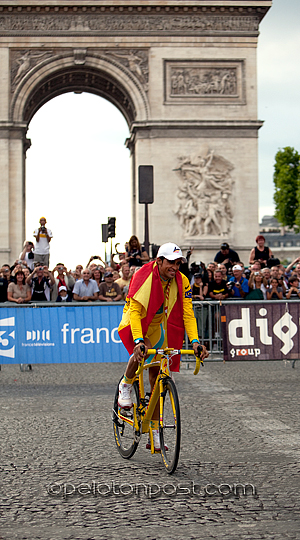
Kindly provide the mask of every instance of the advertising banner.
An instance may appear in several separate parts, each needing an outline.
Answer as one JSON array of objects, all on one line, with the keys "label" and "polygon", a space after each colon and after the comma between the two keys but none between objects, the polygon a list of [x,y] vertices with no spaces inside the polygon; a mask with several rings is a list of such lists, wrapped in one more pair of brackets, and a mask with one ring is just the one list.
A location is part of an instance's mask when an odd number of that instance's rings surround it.
[{"label": "advertising banner", "polygon": [[221,319],[223,342],[224,356],[224,360],[265,360],[298,359],[300,352],[299,320],[300,312],[298,302],[284,303],[269,303],[265,302],[253,303],[248,302],[236,304],[233,302],[221,306]]},{"label": "advertising banner", "polygon": [[124,362],[128,360],[128,354],[120,339],[117,331],[123,310],[123,305],[112,305],[106,306],[98,305],[73,306],[69,303],[67,306],[57,307],[12,307],[0,309],[0,364],[23,364],[46,363],[109,362]]}]

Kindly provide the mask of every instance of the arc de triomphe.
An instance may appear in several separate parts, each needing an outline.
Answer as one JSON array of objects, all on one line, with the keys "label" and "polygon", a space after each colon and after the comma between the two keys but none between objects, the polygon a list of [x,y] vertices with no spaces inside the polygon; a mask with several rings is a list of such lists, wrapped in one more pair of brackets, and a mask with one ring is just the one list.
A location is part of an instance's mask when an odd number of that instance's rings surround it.
[{"label": "arc de triomphe", "polygon": [[1,203],[0,251],[1,263],[14,261],[20,252],[25,236],[25,157],[29,144],[26,135],[29,123],[36,111],[51,98],[68,91],[88,91],[104,97],[117,106],[128,122],[130,136],[127,142],[132,160],[132,209],[133,231],[143,238],[143,205],[138,205],[137,174],[139,165],[154,165],[154,204],[150,206],[150,239],[157,244],[173,239],[183,247],[194,246],[198,258],[211,258],[222,241],[226,240],[243,255],[253,247],[258,225],[258,129],[262,126],[257,117],[256,55],[259,24],[271,5],[271,0],[23,0],[0,0],[0,147]]}]

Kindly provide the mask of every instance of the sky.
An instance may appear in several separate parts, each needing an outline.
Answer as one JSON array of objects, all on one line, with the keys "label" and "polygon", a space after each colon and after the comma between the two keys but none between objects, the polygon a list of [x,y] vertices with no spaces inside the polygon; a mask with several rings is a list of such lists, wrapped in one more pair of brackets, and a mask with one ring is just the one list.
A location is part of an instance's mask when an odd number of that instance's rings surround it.
[{"label": "sky", "polygon": [[[131,235],[130,182],[131,175],[129,153],[124,144],[129,132],[127,124],[121,113],[107,101],[94,95],[85,93],[81,94],[68,93],[51,100],[37,112],[30,123],[27,135],[33,144],[27,153],[26,166],[26,234],[28,240],[32,239],[33,230],[39,226],[39,218],[44,215],[54,236],[50,246],[50,267],[54,267],[58,262],[64,262],[71,270],[80,262],[84,267],[91,255],[100,255],[104,260],[104,246],[102,242],[101,223],[107,223],[108,217],[116,217],[116,238],[113,243],[120,243],[118,249],[122,251],[124,244]],[[300,151],[300,101],[299,97],[300,79],[298,52],[300,48],[300,0],[273,0],[273,5],[261,23],[257,55],[258,93],[258,119],[265,122],[259,133],[259,217],[274,214],[273,187],[274,158],[278,149],[291,146]],[[41,183],[46,187],[41,198],[36,187]]]}]

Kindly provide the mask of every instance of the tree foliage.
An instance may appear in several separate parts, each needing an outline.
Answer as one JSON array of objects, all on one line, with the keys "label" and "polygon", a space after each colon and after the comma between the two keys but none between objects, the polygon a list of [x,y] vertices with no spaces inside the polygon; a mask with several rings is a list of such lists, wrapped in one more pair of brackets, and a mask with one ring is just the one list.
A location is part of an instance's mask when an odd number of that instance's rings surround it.
[{"label": "tree foliage", "polygon": [[275,206],[275,216],[283,226],[287,226],[291,228],[295,226],[300,227],[300,157],[297,151],[291,147],[285,147],[277,152],[275,157],[274,174],[273,176],[275,188],[274,198]]}]

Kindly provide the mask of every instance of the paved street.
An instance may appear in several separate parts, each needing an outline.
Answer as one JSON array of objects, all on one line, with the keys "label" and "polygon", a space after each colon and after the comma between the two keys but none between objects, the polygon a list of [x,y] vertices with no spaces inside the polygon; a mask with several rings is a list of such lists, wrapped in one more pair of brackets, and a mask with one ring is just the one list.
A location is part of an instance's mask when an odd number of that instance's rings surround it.
[{"label": "paved street", "polygon": [[175,377],[180,397],[183,426],[182,445],[178,469],[172,477],[166,473],[159,455],[153,456],[145,449],[146,437],[143,436],[135,456],[129,462],[119,456],[113,437],[111,411],[115,386],[124,369],[124,364],[73,365],[36,365],[31,372],[20,372],[19,366],[3,366],[0,375],[1,439],[1,495],[0,536],[1,540],[142,539],[248,539],[300,539],[299,469],[300,453],[299,385],[300,381],[300,361],[293,370],[291,363],[277,362],[208,363],[196,378],[191,370],[184,369]]}]

